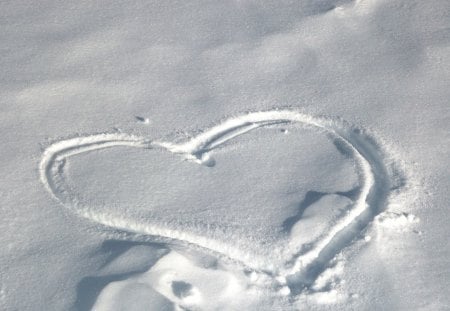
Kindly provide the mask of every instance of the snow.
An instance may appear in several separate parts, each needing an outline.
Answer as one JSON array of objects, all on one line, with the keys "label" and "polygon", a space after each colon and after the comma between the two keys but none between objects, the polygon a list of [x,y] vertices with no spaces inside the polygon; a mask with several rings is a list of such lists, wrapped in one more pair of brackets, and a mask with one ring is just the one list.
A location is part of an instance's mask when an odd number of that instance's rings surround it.
[{"label": "snow", "polygon": [[51,1],[5,1],[0,4],[0,64],[1,200],[0,310],[15,310],[444,310],[450,307],[446,288],[450,288],[448,210],[450,138],[450,4],[446,1],[367,0],[158,2],[154,1],[107,1],[66,3]]}]

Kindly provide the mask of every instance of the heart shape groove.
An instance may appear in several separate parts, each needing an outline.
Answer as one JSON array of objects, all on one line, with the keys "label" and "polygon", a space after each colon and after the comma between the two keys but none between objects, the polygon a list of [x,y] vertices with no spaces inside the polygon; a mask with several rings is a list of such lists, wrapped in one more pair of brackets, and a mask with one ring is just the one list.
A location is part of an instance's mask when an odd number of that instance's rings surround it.
[{"label": "heart shape groove", "polygon": [[[372,137],[343,121],[326,118],[318,118],[291,110],[276,110],[250,113],[229,119],[219,124],[183,143],[175,143],[149,140],[143,137],[121,133],[98,134],[64,140],[52,144],[44,152],[39,167],[41,181],[56,200],[80,216],[109,227],[137,234],[149,236],[168,243],[181,244],[187,247],[196,247],[204,251],[229,259],[245,268],[271,275],[275,278],[296,279],[307,285],[312,283],[319,273],[321,268],[355,238],[374,216],[383,210],[390,192],[394,187],[398,188],[396,172],[391,161],[387,161],[386,155]],[[345,211],[313,239],[306,242],[297,235],[306,231],[296,224],[302,215],[289,217],[283,224],[289,228],[290,236],[280,241],[290,246],[268,249],[273,256],[267,259],[266,254],[252,251],[253,239],[240,243],[222,231],[227,229],[213,223],[202,223],[202,228],[195,230],[199,225],[180,225],[180,219],[161,220],[156,213],[131,217],[115,214],[92,206],[80,199],[69,185],[65,168],[67,160],[72,157],[103,149],[122,146],[157,151],[159,156],[175,155],[189,161],[183,161],[184,165],[200,164],[209,170],[198,173],[201,187],[208,183],[209,176],[216,163],[212,155],[229,142],[233,141],[243,134],[259,128],[268,128],[280,125],[301,124],[332,141],[338,150],[353,161],[358,181],[358,187],[350,199],[340,200],[332,196],[320,204],[337,205]],[[309,201],[313,203],[321,200],[322,194]],[[168,162],[167,158],[163,157],[162,162]]]}]

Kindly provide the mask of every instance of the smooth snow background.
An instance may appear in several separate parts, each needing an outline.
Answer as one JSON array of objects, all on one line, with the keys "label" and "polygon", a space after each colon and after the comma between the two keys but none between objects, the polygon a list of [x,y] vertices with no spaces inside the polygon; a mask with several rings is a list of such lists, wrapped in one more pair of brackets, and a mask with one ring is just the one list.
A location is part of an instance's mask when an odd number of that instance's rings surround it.
[{"label": "smooth snow background", "polygon": [[[386,228],[369,228],[368,234],[375,237],[368,244],[362,240],[344,251],[347,261],[344,269],[345,289],[358,297],[330,308],[379,309],[410,309],[439,310],[449,308],[450,302],[445,290],[450,287],[448,210],[450,138],[450,6],[447,1],[342,1],[264,2],[239,1],[221,2],[81,2],[66,4],[50,1],[36,3],[23,1],[5,1],[0,4],[1,152],[1,247],[1,280],[0,299],[5,310],[66,310],[74,306],[77,285],[84,276],[94,275],[108,255],[98,250],[108,233],[66,211],[51,199],[39,181],[37,167],[44,147],[54,140],[80,134],[110,131],[116,129],[159,138],[178,131],[192,134],[228,116],[246,111],[282,107],[298,108],[312,115],[338,116],[372,131],[394,150],[403,161],[417,196],[392,208],[399,212],[412,213],[420,218],[420,223],[405,231]],[[136,115],[150,119],[148,126],[136,121]],[[305,306],[321,309],[320,305],[306,299]]]}]

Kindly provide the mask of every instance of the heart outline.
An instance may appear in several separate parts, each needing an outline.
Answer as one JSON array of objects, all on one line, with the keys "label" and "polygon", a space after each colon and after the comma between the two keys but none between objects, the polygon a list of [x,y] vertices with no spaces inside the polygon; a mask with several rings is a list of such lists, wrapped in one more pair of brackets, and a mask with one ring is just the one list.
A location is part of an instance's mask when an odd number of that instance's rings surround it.
[{"label": "heart outline", "polygon": [[[183,143],[178,144],[161,141],[152,141],[140,136],[117,133],[111,133],[83,136],[60,141],[49,146],[44,152],[39,167],[41,182],[56,200],[82,217],[109,227],[136,234],[141,234],[195,246],[225,257],[255,271],[262,271],[280,278],[290,279],[294,283],[311,284],[317,275],[311,267],[322,265],[330,260],[352,240],[357,233],[361,231],[358,227],[364,228],[383,209],[391,188],[396,187],[393,175],[394,170],[389,170],[385,163],[386,155],[371,136],[341,120],[335,120],[328,118],[319,118],[291,110],[273,110],[249,113],[228,119],[204,132]],[[286,262],[286,267],[267,267],[262,264],[263,260],[255,259],[253,255],[248,254],[230,245],[205,237],[186,232],[129,221],[119,218],[112,218],[108,214],[94,213],[71,197],[64,185],[63,167],[67,158],[85,152],[118,146],[125,146],[139,148],[161,148],[183,156],[187,159],[202,164],[209,165],[211,160],[208,153],[227,141],[254,129],[277,123],[295,123],[297,122],[320,129],[349,151],[356,164],[360,183],[360,192],[349,214],[329,231],[326,235],[314,248],[303,254],[296,254]]]}]

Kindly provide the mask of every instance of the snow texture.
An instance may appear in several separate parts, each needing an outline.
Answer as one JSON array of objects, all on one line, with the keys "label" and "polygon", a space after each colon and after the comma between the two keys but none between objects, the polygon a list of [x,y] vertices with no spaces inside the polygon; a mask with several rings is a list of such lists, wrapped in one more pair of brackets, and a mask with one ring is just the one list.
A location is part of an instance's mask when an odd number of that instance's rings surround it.
[{"label": "snow texture", "polygon": [[423,2],[402,0],[238,1],[85,1],[70,3],[47,1],[5,1],[0,4],[0,63],[1,201],[0,310],[449,310],[450,264],[448,213],[450,138],[450,4],[444,0]]}]

